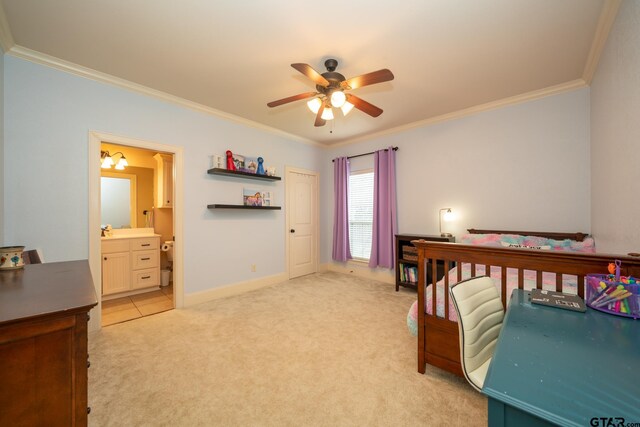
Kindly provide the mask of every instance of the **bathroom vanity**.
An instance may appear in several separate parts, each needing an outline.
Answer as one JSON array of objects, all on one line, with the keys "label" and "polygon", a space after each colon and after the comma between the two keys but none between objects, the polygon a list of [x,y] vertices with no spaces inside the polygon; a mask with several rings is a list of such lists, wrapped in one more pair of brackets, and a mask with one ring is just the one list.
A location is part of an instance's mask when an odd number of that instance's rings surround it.
[{"label": "bathroom vanity", "polygon": [[132,294],[148,288],[158,287],[160,283],[160,235],[139,233],[131,229],[129,233],[122,229],[122,233],[115,234],[111,237],[103,237],[101,242],[102,264],[102,295],[106,296],[123,293]]}]

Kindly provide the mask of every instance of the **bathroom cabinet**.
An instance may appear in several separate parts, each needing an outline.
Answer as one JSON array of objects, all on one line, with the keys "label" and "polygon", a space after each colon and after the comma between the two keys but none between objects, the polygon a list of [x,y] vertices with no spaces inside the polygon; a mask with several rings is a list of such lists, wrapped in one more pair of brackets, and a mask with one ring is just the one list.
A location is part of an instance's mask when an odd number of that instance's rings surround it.
[{"label": "bathroom cabinet", "polygon": [[87,391],[89,362],[87,326],[89,310],[98,304],[88,262],[85,260],[26,265],[24,269],[0,272],[0,426],[87,426],[89,412]]},{"label": "bathroom cabinet", "polygon": [[160,286],[160,236],[149,236],[150,237],[115,238],[102,240],[102,295],[109,295]]},{"label": "bathroom cabinet", "polygon": [[173,155],[158,153],[153,156],[157,163],[156,174],[156,207],[161,208],[173,208]]}]

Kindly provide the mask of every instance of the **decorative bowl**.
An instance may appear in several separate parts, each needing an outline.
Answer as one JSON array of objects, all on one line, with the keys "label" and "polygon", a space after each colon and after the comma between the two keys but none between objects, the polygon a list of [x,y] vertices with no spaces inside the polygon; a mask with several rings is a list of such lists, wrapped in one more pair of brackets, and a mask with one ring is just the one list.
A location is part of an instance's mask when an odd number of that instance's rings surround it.
[{"label": "decorative bowl", "polygon": [[23,254],[24,246],[9,246],[5,247],[0,247],[0,270],[11,270],[23,268],[24,266]]}]

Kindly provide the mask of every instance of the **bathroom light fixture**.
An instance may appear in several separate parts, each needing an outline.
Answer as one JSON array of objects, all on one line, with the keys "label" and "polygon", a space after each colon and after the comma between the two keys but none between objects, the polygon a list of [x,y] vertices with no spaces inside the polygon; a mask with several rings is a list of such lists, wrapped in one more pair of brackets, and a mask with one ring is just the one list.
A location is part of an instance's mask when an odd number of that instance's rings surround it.
[{"label": "bathroom light fixture", "polygon": [[114,165],[113,156],[119,155],[121,156],[117,164],[115,164],[115,170],[124,170],[128,163],[123,153],[121,152],[117,152],[112,155],[107,151],[101,151],[101,168],[106,169],[110,169]]},{"label": "bathroom light fixture", "polygon": [[[453,219],[453,214],[451,208],[443,208],[439,210],[439,229],[441,237],[452,237],[452,233],[443,233],[442,230],[442,221],[444,215],[444,219],[447,223]],[[445,211],[445,212],[443,216],[442,212]]]}]

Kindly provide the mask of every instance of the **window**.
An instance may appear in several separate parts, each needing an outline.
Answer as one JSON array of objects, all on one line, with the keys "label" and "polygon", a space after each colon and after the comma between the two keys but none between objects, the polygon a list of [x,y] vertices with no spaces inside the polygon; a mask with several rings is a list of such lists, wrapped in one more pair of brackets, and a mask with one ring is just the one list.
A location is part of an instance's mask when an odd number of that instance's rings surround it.
[{"label": "window", "polygon": [[350,248],[351,254],[354,259],[369,260],[371,252],[372,236],[373,208],[373,200],[374,174],[372,170],[365,170],[352,173],[349,178],[349,192],[348,199],[349,221],[349,230]]}]

